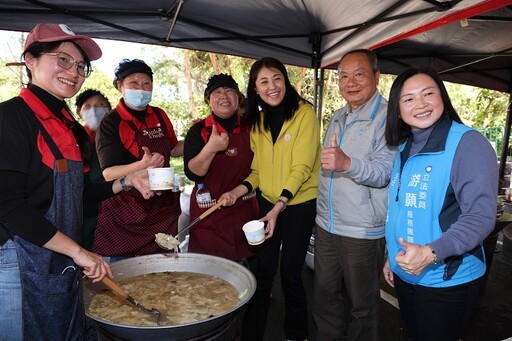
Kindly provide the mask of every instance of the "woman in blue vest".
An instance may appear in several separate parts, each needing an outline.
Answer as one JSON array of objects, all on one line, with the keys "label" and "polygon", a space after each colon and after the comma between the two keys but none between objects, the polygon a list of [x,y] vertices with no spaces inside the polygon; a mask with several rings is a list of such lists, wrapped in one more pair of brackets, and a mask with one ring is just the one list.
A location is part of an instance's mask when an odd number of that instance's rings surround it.
[{"label": "woman in blue vest", "polygon": [[476,304],[481,280],[486,268],[482,242],[493,229],[495,222],[498,178],[496,154],[488,141],[478,132],[464,125],[453,107],[443,82],[437,73],[430,69],[409,68],[397,77],[390,91],[386,130],[386,140],[391,145],[400,145],[400,152],[395,162],[389,187],[388,220],[386,226],[388,257],[383,271],[386,282],[395,287],[408,340],[458,340],[462,338],[465,327]]}]

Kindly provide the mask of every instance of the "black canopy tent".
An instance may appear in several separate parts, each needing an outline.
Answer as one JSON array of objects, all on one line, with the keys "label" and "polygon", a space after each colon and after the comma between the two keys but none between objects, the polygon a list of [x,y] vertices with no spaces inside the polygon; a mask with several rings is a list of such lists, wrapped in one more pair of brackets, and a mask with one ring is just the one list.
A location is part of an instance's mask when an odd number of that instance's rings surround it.
[{"label": "black canopy tent", "polygon": [[145,1],[131,0],[117,1],[89,0],[2,0],[0,7],[0,30],[28,31],[38,22],[66,23],[77,33],[97,38],[155,44],[256,58],[271,55],[288,64],[321,69],[335,64],[344,52],[361,47],[373,48],[385,42],[392,42],[456,20],[491,11],[511,4],[512,0],[387,0],[383,1],[363,0],[340,1],[324,0],[152,0]]},{"label": "black canopy tent", "polygon": [[394,0],[378,1],[366,0],[348,1],[314,0],[153,0],[144,1],[132,0],[115,1],[93,0],[2,0],[0,7],[0,29],[19,31],[29,31],[37,22],[50,22],[67,23],[76,33],[86,33],[92,37],[163,45],[237,55],[256,58],[271,55],[289,64],[313,67],[323,67],[336,62],[344,51],[363,46],[371,46],[401,34],[415,30],[454,13],[462,13],[477,7],[479,12],[503,6],[504,0],[452,0],[446,1],[424,0]]},{"label": "black canopy tent", "polygon": [[[511,0],[387,0],[383,1],[363,0],[340,1],[328,0],[129,0],[118,1],[87,0],[3,0],[0,4],[0,29],[27,32],[38,22],[66,23],[78,34],[85,34],[97,38],[161,45],[257,58],[270,55],[288,64],[314,68],[315,72],[315,106],[320,110],[324,68],[333,67],[344,53],[355,48],[370,48],[376,51],[382,63],[381,68],[384,73],[398,73],[409,64],[427,63],[440,71],[446,80],[504,91],[511,92],[512,66],[511,45]],[[507,148],[510,120],[508,116],[506,134]],[[469,26],[463,27],[458,23],[467,19]]]}]

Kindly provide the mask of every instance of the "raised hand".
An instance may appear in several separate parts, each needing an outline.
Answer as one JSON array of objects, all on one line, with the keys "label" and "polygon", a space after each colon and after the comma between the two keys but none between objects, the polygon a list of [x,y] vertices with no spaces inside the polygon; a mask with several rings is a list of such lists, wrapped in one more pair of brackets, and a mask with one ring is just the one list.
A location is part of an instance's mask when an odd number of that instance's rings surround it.
[{"label": "raised hand", "polygon": [[433,257],[431,249],[426,246],[421,246],[417,244],[406,242],[403,238],[399,238],[399,244],[404,248],[395,257],[397,264],[406,272],[413,275],[420,275],[427,266],[432,263]]},{"label": "raised hand", "polygon": [[164,164],[164,156],[159,153],[152,153],[148,147],[144,146],[143,145],[142,149],[144,152],[142,159],[143,164],[144,162],[145,168],[158,168],[163,166]]},{"label": "raised hand", "polygon": [[333,133],[330,138],[330,146],[323,149],[321,155],[321,162],[322,168],[326,170],[339,172],[348,170],[351,163],[350,159],[343,151],[338,145],[336,134]]},{"label": "raised hand", "polygon": [[224,133],[218,134],[217,129],[215,123],[212,127],[212,133],[205,147],[210,151],[215,153],[221,151],[226,150],[229,144],[229,138],[228,134]]}]

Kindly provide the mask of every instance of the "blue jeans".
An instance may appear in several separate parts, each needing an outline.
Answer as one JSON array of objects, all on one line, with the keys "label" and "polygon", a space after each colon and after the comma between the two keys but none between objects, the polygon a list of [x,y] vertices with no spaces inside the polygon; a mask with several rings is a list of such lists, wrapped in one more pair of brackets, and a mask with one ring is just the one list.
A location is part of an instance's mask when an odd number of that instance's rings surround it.
[{"label": "blue jeans", "polygon": [[10,239],[4,245],[0,246],[0,335],[0,340],[10,340],[14,341],[23,340],[22,321],[21,289],[20,276],[16,251],[14,244]]}]

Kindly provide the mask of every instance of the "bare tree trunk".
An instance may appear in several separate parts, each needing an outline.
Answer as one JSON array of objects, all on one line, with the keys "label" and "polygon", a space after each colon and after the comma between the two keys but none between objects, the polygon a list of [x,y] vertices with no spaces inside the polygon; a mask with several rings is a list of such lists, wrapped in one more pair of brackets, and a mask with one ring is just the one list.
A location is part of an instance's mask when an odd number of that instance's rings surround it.
[{"label": "bare tree trunk", "polygon": [[196,120],[198,117],[198,115],[194,99],[193,89],[192,82],[192,76],[190,64],[190,51],[185,49],[184,52],[184,65],[185,69],[184,71],[186,79],[187,91],[188,95],[191,114],[193,120]]},{"label": "bare tree trunk", "polygon": [[298,76],[296,84],[296,89],[299,94],[303,93],[302,92],[302,87],[304,83],[305,78],[307,71],[307,69],[305,68],[301,68],[300,74]]},{"label": "bare tree trunk", "polygon": [[214,74],[220,74],[221,72],[217,56],[215,53],[209,52],[208,54],[211,61],[213,70],[214,70]]}]

